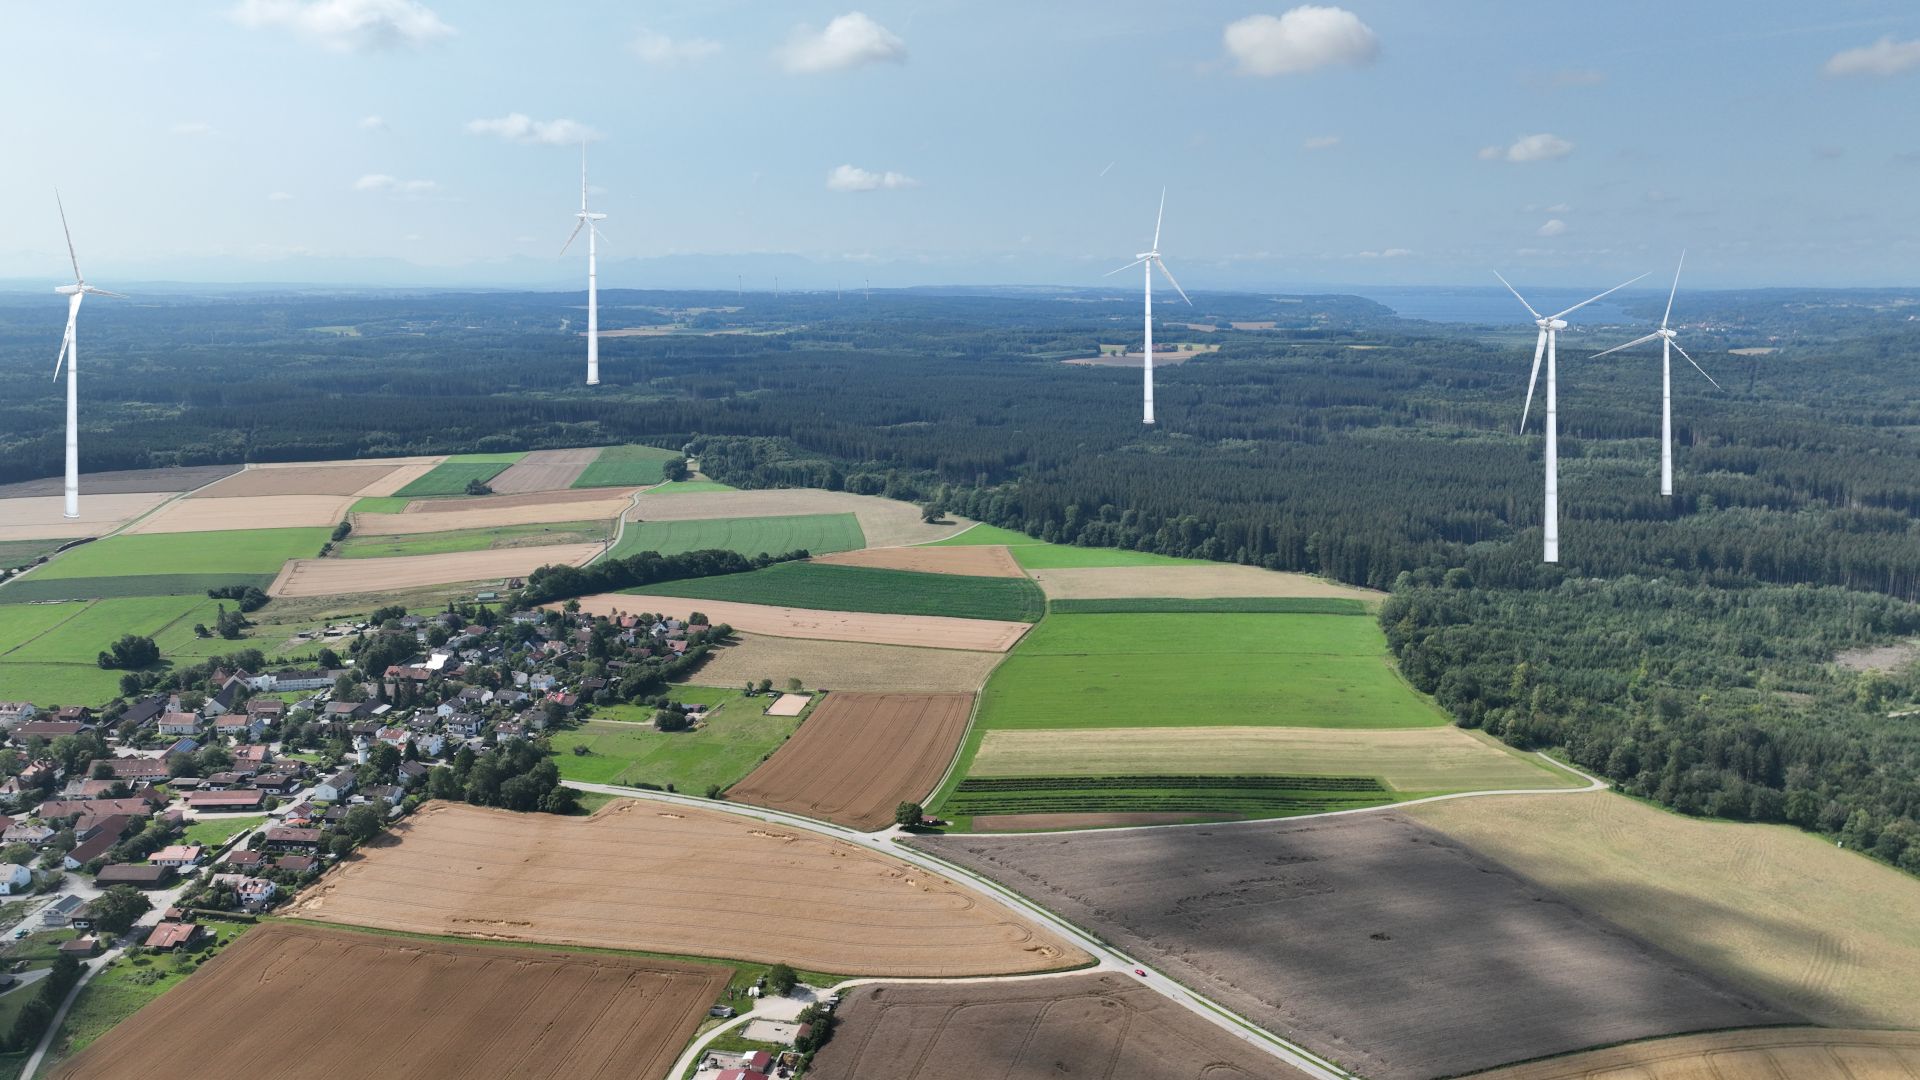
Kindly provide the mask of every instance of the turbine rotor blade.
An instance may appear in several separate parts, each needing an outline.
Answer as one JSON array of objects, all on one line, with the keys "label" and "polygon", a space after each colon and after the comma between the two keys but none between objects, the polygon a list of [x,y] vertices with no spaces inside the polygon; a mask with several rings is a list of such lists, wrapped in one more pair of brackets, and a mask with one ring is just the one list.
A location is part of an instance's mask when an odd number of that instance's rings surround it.
[{"label": "turbine rotor blade", "polygon": [[572,243],[577,237],[582,229],[587,223],[584,218],[578,221],[575,228],[561,249],[560,254],[564,255],[570,247]]},{"label": "turbine rotor blade", "polygon": [[1673,347],[1679,351],[1683,357],[1714,385],[1716,389],[1723,389],[1689,354],[1688,355],[1676,340]]},{"label": "turbine rotor blade", "polygon": [[74,270],[76,284],[84,280],[77,262],[77,258],[71,238],[70,229],[64,215],[64,206],[56,188],[56,202],[59,209],[63,230],[70,255],[70,259]]},{"label": "turbine rotor blade", "polygon": [[1158,252],[1158,244],[1164,212],[1164,206],[1166,190],[1163,185],[1159,207],[1156,217],[1156,224],[1153,241],[1150,250]]},{"label": "turbine rotor blade", "polygon": [[1140,265],[1148,260],[1143,257],[1123,266],[1108,272],[1102,276],[1110,276]]},{"label": "turbine rotor blade", "polygon": [[594,236],[602,243],[606,243],[607,239],[603,231],[596,226],[590,225]]},{"label": "turbine rotor blade", "polygon": [[98,288],[89,285],[84,287],[82,291],[87,294],[94,295],[99,295],[116,298],[129,298],[126,294],[122,294]]},{"label": "turbine rotor blade", "polygon": [[1648,334],[1632,341],[1598,353],[1592,354],[1588,359],[1594,359],[1637,346],[1660,337],[1657,332]]},{"label": "turbine rotor blade", "polygon": [[52,378],[57,382],[60,376],[62,368],[68,354],[72,339],[72,323],[70,322],[67,330],[63,335],[61,346],[56,361],[56,366]]},{"label": "turbine rotor blade", "polygon": [[1558,320],[1568,314],[1632,284],[1648,275],[1643,273],[1604,292],[1581,302],[1551,317]]},{"label": "turbine rotor blade", "polygon": [[1684,265],[1685,252],[1683,248],[1677,268],[1670,293],[1669,300],[1660,328],[1667,329],[1681,272]]},{"label": "turbine rotor blade", "polygon": [[1152,261],[1184,300],[1192,307],[1192,302],[1168,269],[1163,260],[1157,258]]},{"label": "turbine rotor blade", "polygon": [[1495,275],[1523,305],[1536,319],[1542,318],[1539,312],[1534,309],[1498,271],[1494,271]]},{"label": "turbine rotor blade", "polygon": [[1545,352],[1547,336],[1547,329],[1541,328],[1537,336],[1536,347],[1522,419],[1520,423],[1519,431],[1524,432],[1542,360]]}]

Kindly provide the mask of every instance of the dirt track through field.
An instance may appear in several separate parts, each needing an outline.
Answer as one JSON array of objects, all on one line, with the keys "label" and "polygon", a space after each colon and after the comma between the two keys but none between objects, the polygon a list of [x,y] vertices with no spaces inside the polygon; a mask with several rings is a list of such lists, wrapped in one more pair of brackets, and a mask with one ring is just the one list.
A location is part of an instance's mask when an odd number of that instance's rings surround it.
[{"label": "dirt track through field", "polygon": [[919,506],[884,498],[813,489],[772,489],[728,492],[642,493],[628,519],[636,521],[692,520],[854,512],[869,547],[887,547],[923,543],[955,535],[974,523],[957,517],[938,525],[923,523]]},{"label": "dirt track through field", "polygon": [[806,686],[849,691],[979,691],[1002,654],[966,650],[921,648],[793,638],[738,632],[735,643],[711,653],[697,675],[700,682],[724,686],[738,685],[748,679],[770,679],[782,686],[788,678],[800,678]]},{"label": "dirt track through field", "polygon": [[32,496],[0,500],[0,541],[74,538],[103,535],[174,497],[171,493],[88,494],[83,477],[79,519],[64,518],[64,495]]},{"label": "dirt track through field", "polygon": [[251,467],[195,493],[193,499],[210,499],[261,496],[316,495],[350,496],[390,476],[398,466],[392,463],[371,463],[269,467],[261,466]]},{"label": "dirt track through field", "polygon": [[973,694],[874,694],[839,692],[829,694],[800,728],[772,757],[726,793],[730,800],[832,821],[866,832],[891,826],[898,803],[923,800],[940,782],[964,735],[973,700]]},{"label": "dirt track through field", "polygon": [[488,485],[496,494],[508,494],[562,490],[567,489],[601,453],[600,447],[581,449],[542,450],[530,452],[489,481]]},{"label": "dirt track through field", "polygon": [[385,1076],[432,1080],[496,1077],[608,1080],[663,1076],[729,980],[729,968],[631,957],[407,939],[280,923],[253,928],[190,978],[118,1025],[53,1075],[69,1080],[151,1080],[158,1077],[273,1077],[277,1080],[317,1080]]},{"label": "dirt track through field", "polygon": [[1063,1077],[1116,1080],[1300,1080],[1305,1076],[1114,972],[998,984],[889,984],[860,986],[848,993],[838,1010],[835,1036],[817,1055],[807,1075],[818,1080],[1059,1080]]},{"label": "dirt track through field", "polygon": [[[244,466],[235,464],[131,470],[117,470],[82,474],[80,480],[83,502],[88,494],[176,493],[193,490],[239,471]],[[64,476],[58,476],[0,485],[0,500],[40,496],[61,496],[64,490]]]},{"label": "dirt track through field", "polygon": [[1681,1032],[1795,1022],[1801,1018],[1717,981],[1397,812],[1346,817],[1031,837],[948,836],[914,840],[914,845],[993,877],[1245,1017],[1373,1080],[1425,1080],[1591,1047]]},{"label": "dirt track through field", "polygon": [[1625,1045],[1477,1074],[1472,1080],[1920,1080],[1920,1033],[1815,1029],[1773,1029],[1693,1035]]},{"label": "dirt track through field", "polygon": [[[602,488],[570,492],[546,492],[500,497],[494,505],[474,507],[475,500],[415,500],[403,514],[363,513],[354,515],[355,534],[363,536],[401,535],[587,520],[612,520],[627,506],[627,497],[618,490]],[[435,503],[461,503],[466,509],[448,509]]]},{"label": "dirt track through field", "polygon": [[559,563],[578,565],[599,554],[603,545],[591,543],[498,549],[400,557],[303,559],[289,561],[268,591],[274,597],[306,597],[390,592],[419,587],[523,577],[540,566]]},{"label": "dirt track through field", "polygon": [[343,519],[354,501],[353,496],[319,495],[256,495],[211,499],[190,498],[179,500],[134,525],[128,532],[139,534],[225,531],[254,529],[334,526]]},{"label": "dirt track through field", "polygon": [[712,600],[614,593],[580,597],[581,610],[595,615],[646,610],[701,611],[714,623],[727,623],[737,630],[773,636],[1002,653],[1010,649],[1033,624],[977,619],[814,610]]},{"label": "dirt track through field", "polygon": [[1385,594],[1343,585],[1307,575],[1272,571],[1248,566],[1221,564],[1057,569],[1038,569],[1031,574],[1050,599],[1094,599],[1151,597],[1212,598],[1245,597],[1339,597],[1378,602]]},{"label": "dirt track through field", "polygon": [[783,962],[818,971],[896,976],[957,976],[1054,970],[1086,962],[1084,954],[996,904],[981,901],[953,883],[855,845],[731,815],[617,799],[588,820],[432,803],[394,828],[395,837],[373,845],[296,897],[287,913],[310,919],[415,932]]},{"label": "dirt track through field", "polygon": [[975,546],[874,548],[815,556],[812,562],[970,576],[1019,578],[1025,575],[1006,546],[979,545]]}]

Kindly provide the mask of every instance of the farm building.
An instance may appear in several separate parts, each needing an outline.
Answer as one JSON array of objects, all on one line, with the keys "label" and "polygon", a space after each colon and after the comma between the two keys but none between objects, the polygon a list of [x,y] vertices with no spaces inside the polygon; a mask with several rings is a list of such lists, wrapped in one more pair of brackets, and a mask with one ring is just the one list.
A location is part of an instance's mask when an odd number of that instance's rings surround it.
[{"label": "farm building", "polygon": [[196,844],[176,844],[160,849],[152,854],[149,861],[155,865],[182,869],[196,865],[202,856],[205,848]]},{"label": "farm building", "polygon": [[117,864],[103,867],[95,877],[95,883],[103,888],[115,884],[126,884],[142,889],[164,888],[172,883],[176,875],[173,867],[148,865]]},{"label": "farm building", "polygon": [[46,927],[62,927],[67,925],[78,912],[85,902],[84,898],[76,895],[69,894],[61,897],[43,909],[40,916],[42,925]]},{"label": "farm building", "polygon": [[196,791],[185,796],[188,808],[201,811],[242,811],[259,809],[265,796],[263,791],[256,789],[237,789],[220,791]]}]

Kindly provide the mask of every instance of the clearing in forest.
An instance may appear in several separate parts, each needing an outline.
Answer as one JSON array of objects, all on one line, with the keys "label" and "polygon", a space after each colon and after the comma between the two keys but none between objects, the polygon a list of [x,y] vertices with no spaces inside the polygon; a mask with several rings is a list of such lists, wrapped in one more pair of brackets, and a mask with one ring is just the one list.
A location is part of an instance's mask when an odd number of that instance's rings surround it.
[{"label": "clearing in forest", "polygon": [[937,574],[789,561],[748,572],[693,579],[673,580],[628,591],[636,595],[665,594],[734,602],[822,610],[1033,622],[1043,614],[1045,600],[1029,580]]},{"label": "clearing in forest", "polygon": [[431,803],[296,897],[287,914],[306,919],[414,932],[782,962],[810,970],[918,977],[981,975],[1058,970],[1087,962],[1085,955],[1041,928],[939,877],[845,842],[787,830],[748,817],[618,798],[587,819]]},{"label": "clearing in forest", "polygon": [[[74,1080],[139,1080],[159,1076],[235,1077],[262,1074],[263,1057],[272,1059],[268,1074],[286,1080],[331,1080],[343,1076],[403,1076],[433,1080],[504,1076],[565,1080],[663,1075],[729,982],[729,967],[637,957],[425,940],[277,923],[252,929],[188,979],[99,1038],[53,1075]],[[232,1030],[236,1016],[272,1038],[269,1048]]]},{"label": "clearing in forest", "polygon": [[860,548],[866,543],[855,514],[848,513],[706,520],[629,521],[609,557],[622,558],[648,550],[668,555],[708,549],[729,550],[751,557],[763,554],[784,554],[801,549],[818,554]]},{"label": "clearing in forest", "polygon": [[[630,613],[649,610],[698,611],[708,615],[713,624],[727,623],[737,631],[772,636],[902,646],[939,650],[967,650],[1004,654],[1031,626],[1027,623],[977,619],[818,610],[685,597],[613,593],[579,597],[580,609],[591,614]],[[703,674],[703,681],[720,681],[717,677]]]}]

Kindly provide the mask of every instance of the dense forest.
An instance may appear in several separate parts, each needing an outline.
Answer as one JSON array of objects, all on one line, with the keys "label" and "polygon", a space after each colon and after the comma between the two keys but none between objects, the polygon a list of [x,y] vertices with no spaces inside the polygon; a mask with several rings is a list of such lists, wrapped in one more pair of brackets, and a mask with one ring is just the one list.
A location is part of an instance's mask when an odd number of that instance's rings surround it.
[{"label": "dense forest", "polygon": [[[744,486],[806,484],[909,498],[1062,542],[1117,546],[1314,572],[1395,592],[1382,617],[1408,676],[1463,719],[1522,745],[1555,746],[1630,790],[1687,812],[1794,822],[1919,869],[1920,737],[1910,716],[1920,685],[1910,665],[1863,673],[1832,663],[1837,651],[1920,633],[1920,367],[1920,305],[1912,294],[1780,292],[1683,296],[1688,348],[1727,389],[1719,393],[1684,365],[1675,372],[1676,497],[1657,496],[1659,356],[1651,350],[1585,358],[1630,336],[1624,328],[1584,327],[1562,339],[1562,564],[1540,563],[1540,429],[1517,435],[1532,327],[1451,327],[1405,321],[1357,298],[1208,295],[1163,316],[1157,339],[1219,348],[1159,374],[1157,427],[1138,423],[1138,370],[1062,364],[1103,344],[1139,345],[1138,300],[1117,294],[799,296],[603,293],[603,325],[678,329],[603,341],[603,387],[582,387],[578,298],[518,294],[243,298],[99,306],[82,371],[85,469],[578,445],[630,440],[693,448],[710,476]],[[60,398],[46,378],[62,315],[39,300],[0,298],[0,481],[51,475],[58,470]]]}]

